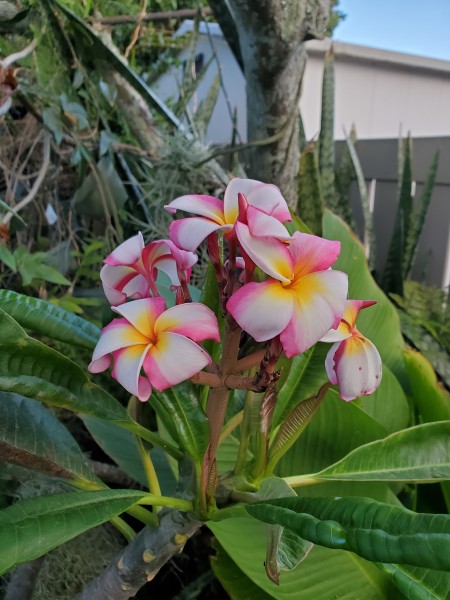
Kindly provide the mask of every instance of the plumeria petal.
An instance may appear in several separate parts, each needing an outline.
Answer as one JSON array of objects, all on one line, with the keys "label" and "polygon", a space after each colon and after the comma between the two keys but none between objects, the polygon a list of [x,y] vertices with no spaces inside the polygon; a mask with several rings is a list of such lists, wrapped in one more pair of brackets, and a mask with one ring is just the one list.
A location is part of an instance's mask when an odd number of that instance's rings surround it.
[{"label": "plumeria petal", "polygon": [[273,237],[286,242],[291,237],[289,233],[279,220],[278,220],[272,216],[268,215],[258,208],[249,205],[247,209],[247,217],[248,225],[251,235],[259,237],[263,236],[266,237]]},{"label": "plumeria petal", "polygon": [[165,209],[172,214],[176,212],[176,210],[181,210],[205,217],[221,225],[225,225],[224,212],[224,206],[222,201],[215,197],[207,195],[185,195],[177,198],[164,207]]},{"label": "plumeria petal", "polygon": [[89,372],[98,372],[107,368],[109,363],[101,370],[100,366],[105,364],[105,361],[97,363],[99,359],[115,351],[128,346],[146,344],[148,343],[148,338],[138,331],[129,323],[123,319],[115,319],[103,329],[93,353],[92,362],[89,366]]},{"label": "plumeria petal", "polygon": [[115,305],[120,304],[125,302],[127,297],[123,289],[136,275],[136,271],[132,267],[124,266],[116,266],[104,265],[100,272],[100,276],[104,292],[110,304]]},{"label": "plumeria petal", "polygon": [[344,320],[341,320],[337,329],[330,329],[319,341],[327,343],[333,343],[342,341],[352,336],[352,334],[348,325]]},{"label": "plumeria petal", "polygon": [[222,230],[225,232],[231,231],[233,227],[230,225],[222,225],[218,224],[214,221],[200,217],[192,217],[181,219],[174,221],[170,224],[169,231],[170,238],[178,247],[188,251],[194,252],[207,236],[215,231]]},{"label": "plumeria petal", "polygon": [[291,280],[293,275],[293,264],[292,257],[287,246],[277,239],[270,237],[253,237],[250,232],[248,226],[237,221],[235,228],[239,242],[246,253],[256,265],[262,269],[266,274],[288,284]]},{"label": "plumeria petal", "polygon": [[154,325],[157,318],[165,310],[165,300],[160,297],[152,297],[133,301],[113,308],[113,310],[125,318],[133,327],[138,332],[146,338],[146,344],[148,340],[155,341]]},{"label": "plumeria petal", "polygon": [[211,363],[211,359],[207,353],[197,344],[184,336],[171,332],[164,332],[159,335],[157,343],[150,348],[143,365],[145,372],[151,383],[157,390],[162,391],[170,387],[188,379],[200,371],[207,365]]},{"label": "plumeria petal", "polygon": [[177,266],[172,256],[166,255],[156,261],[155,264],[156,268],[164,273],[169,277],[170,281],[173,286],[180,286],[180,283]]},{"label": "plumeria petal", "polygon": [[132,300],[137,299],[141,299],[149,296],[149,286],[148,281],[142,274],[137,274],[134,278],[130,279],[128,283],[124,286],[122,290],[128,299]]},{"label": "plumeria petal", "polygon": [[285,353],[288,358],[304,352],[322,338],[330,329],[338,326],[344,309],[348,288],[347,274],[337,271],[327,270],[305,276],[296,282],[295,287],[288,286],[294,292],[295,304],[292,318],[285,330],[281,333],[280,338]]},{"label": "plumeria petal", "polygon": [[348,300],[346,304],[342,318],[350,327],[354,327],[359,311],[375,304],[376,304],[376,301],[352,300]]},{"label": "plumeria petal", "polygon": [[207,307],[200,303],[186,303],[171,307],[162,313],[157,319],[155,323],[155,332],[158,337],[164,332],[171,332],[180,334],[188,337],[197,342],[209,339],[220,341],[220,335],[216,315]]},{"label": "plumeria petal", "polygon": [[114,363],[114,367],[112,371],[112,376],[129,392],[137,397],[141,401],[147,401],[151,394],[151,386],[147,378],[139,375],[146,356],[151,346],[150,344],[147,345],[140,345],[122,349],[113,353]]},{"label": "plumeria petal", "polygon": [[144,244],[142,235],[139,231],[137,235],[127,240],[118,246],[104,261],[105,264],[113,266],[124,265],[131,265],[140,259]]},{"label": "plumeria petal", "polygon": [[292,220],[287,204],[278,187],[272,184],[264,184],[259,186],[255,186],[253,190],[249,193],[246,196],[249,203],[281,222],[290,221]]},{"label": "plumeria petal", "polygon": [[295,232],[291,238],[290,249],[296,266],[295,271],[296,277],[301,277],[313,272],[326,270],[336,261],[340,251],[340,242],[327,240],[313,235],[299,232]]},{"label": "plumeria petal", "polygon": [[253,282],[245,285],[232,295],[227,304],[227,309],[240,326],[257,341],[264,341],[272,338],[281,333],[291,320],[294,308],[294,295],[284,288],[279,281],[271,279],[261,283]]},{"label": "plumeria petal", "polygon": [[326,363],[326,370],[331,382],[339,385],[339,394],[342,399],[349,401],[361,396],[373,393],[381,381],[382,365],[380,356],[376,348],[371,341],[360,335],[356,335],[331,347],[327,356]]},{"label": "plumeria petal", "polygon": [[180,269],[190,269],[198,260],[197,255],[193,252],[189,252],[179,248],[170,240],[157,240],[147,245],[142,252],[142,258],[144,266],[149,269],[163,257],[172,257],[172,259]]},{"label": "plumeria petal", "polygon": [[247,198],[247,197],[254,189],[265,185],[262,182],[250,179],[244,179],[236,177],[229,182],[224,194],[224,212],[227,223],[234,223],[236,220],[239,212],[238,199],[239,194],[241,194]]}]

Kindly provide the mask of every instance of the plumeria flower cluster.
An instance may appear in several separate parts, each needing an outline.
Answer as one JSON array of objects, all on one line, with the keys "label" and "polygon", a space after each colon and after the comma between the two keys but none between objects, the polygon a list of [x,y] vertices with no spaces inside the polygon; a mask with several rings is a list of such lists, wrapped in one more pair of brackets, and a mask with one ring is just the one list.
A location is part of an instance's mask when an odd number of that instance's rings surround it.
[{"label": "plumeria flower cluster", "polygon": [[[205,241],[217,278],[222,310],[232,327],[245,332],[257,342],[266,344],[261,365],[271,373],[251,382],[255,387],[276,381],[275,364],[282,351],[289,358],[303,353],[319,341],[333,343],[326,359],[326,370],[331,383],[338,386],[340,395],[346,402],[374,391],[381,381],[381,359],[374,345],[355,328],[357,313],[375,302],[348,299],[348,279],[346,273],[331,268],[340,253],[340,243],[300,232],[290,235],[284,224],[292,219],[286,202],[277,186],[248,179],[234,178],[227,187],[223,199],[207,195],[185,195],[174,200],[165,208],[172,214],[182,211],[196,215],[174,220],[170,225],[169,238],[145,245],[140,233],[122,244],[105,259],[101,279],[106,296],[119,317],[103,329],[89,368],[93,374],[107,369],[113,360],[112,375],[130,392],[144,402],[150,397],[152,389],[163,390],[184,380],[213,381],[217,367],[199,343],[205,340],[220,341],[217,316],[205,305],[191,301],[188,285],[192,268],[198,260],[196,250]],[[168,309],[158,290],[157,278],[159,270],[169,277],[175,297],[175,305]],[[224,238],[225,256],[221,250],[220,237]],[[245,364],[245,357],[238,362]]]}]

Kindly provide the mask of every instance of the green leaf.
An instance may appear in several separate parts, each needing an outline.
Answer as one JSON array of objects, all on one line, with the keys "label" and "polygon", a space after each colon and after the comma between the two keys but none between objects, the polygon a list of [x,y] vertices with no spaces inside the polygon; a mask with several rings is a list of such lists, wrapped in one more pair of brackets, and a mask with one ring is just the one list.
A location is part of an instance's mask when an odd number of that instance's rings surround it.
[{"label": "green leaf", "polygon": [[87,465],[83,455],[78,445],[69,432],[50,411],[46,409],[34,400],[10,393],[0,392],[0,421],[2,425],[0,429],[0,458],[26,468],[43,472],[51,476],[86,482],[94,482],[104,487]]},{"label": "green leaf", "polygon": [[[218,318],[219,330],[221,335],[221,339],[223,339],[225,324],[221,308],[217,280],[213,265],[209,264],[207,269],[203,287],[201,293],[200,302],[210,308]],[[207,340],[203,342],[203,346],[214,361],[219,362],[221,357],[222,343],[211,340]]]},{"label": "green leaf", "polygon": [[294,498],[290,497],[246,506],[247,513],[260,520],[270,524],[278,524],[288,528],[304,538],[312,542],[329,548],[349,550],[368,560],[380,562],[405,563],[410,565],[443,570],[450,570],[450,515],[422,514],[412,512],[402,507],[378,502],[368,498]]},{"label": "green leaf", "polygon": [[335,157],[334,134],[334,55],[333,48],[331,47],[326,53],[324,59],[324,63],[322,87],[322,98],[321,125],[319,139],[319,167],[321,179],[321,187],[325,204],[332,209],[334,208],[336,192],[335,189]]},{"label": "green leaf", "polygon": [[404,595],[409,600],[447,600],[450,596],[450,573],[431,569],[425,569],[418,567],[413,567],[406,565],[383,563],[376,565],[384,572],[390,575],[394,584]]},{"label": "green leaf", "polygon": [[[411,386],[411,392],[414,403],[420,414],[421,419],[426,422],[432,422],[444,420],[450,420],[450,395],[443,387],[438,384],[436,374],[427,359],[419,353],[412,350],[405,350],[405,361]],[[446,501],[448,511],[450,512],[450,482],[446,481],[441,483],[442,488]]]},{"label": "green leaf", "polygon": [[215,551],[215,555],[211,557],[211,566],[214,574],[220,582],[228,594],[231,600],[241,600],[245,597],[245,600],[271,600],[275,597],[268,594],[259,587],[248,577],[237,566],[215,538],[212,545]]},{"label": "green leaf", "polygon": [[201,461],[208,445],[210,432],[208,420],[190,383],[183,383],[161,392],[153,391],[151,402],[158,416],[173,437],[191,458],[197,461]]},{"label": "green leaf", "polygon": [[130,68],[128,64],[105,44],[98,33],[84,21],[62,3],[56,0],[45,0],[46,4],[58,7],[72,25],[81,32],[84,37],[89,41],[90,52],[89,57],[95,56],[96,60],[104,60],[122,76],[143,98],[151,107],[155,109],[172,125],[180,131],[185,131],[185,128],[173,113],[153,92],[150,88],[138,74]]},{"label": "green leaf", "polygon": [[410,424],[411,418],[411,409],[409,405],[408,400],[398,380],[386,365],[383,365],[383,370],[381,383],[377,390],[372,394],[367,396],[363,396],[355,401],[356,404],[377,421],[386,428],[387,432],[390,433],[404,429]]},{"label": "green leaf", "polygon": [[420,413],[421,417],[425,422],[429,422],[445,420],[450,420],[450,395],[443,387],[438,384],[436,373],[426,358],[421,354],[413,350],[405,350],[405,360],[408,376],[410,381],[412,397],[416,406]]},{"label": "green leaf", "polygon": [[266,472],[272,473],[275,466],[280,459],[289,449],[292,446],[308,425],[323,401],[328,389],[326,384],[313,396],[299,403],[288,415],[281,425],[273,442],[270,446],[269,458]]},{"label": "green leaf", "polygon": [[328,379],[325,369],[325,359],[330,347],[328,344],[318,343],[304,353],[293,358],[288,377],[280,390],[272,421],[272,428],[274,429],[284,422],[291,411],[302,401],[316,394],[323,384],[327,383]]},{"label": "green leaf", "polygon": [[297,211],[307,225],[311,232],[317,235],[321,235],[322,229],[323,200],[315,149],[314,144],[309,144],[302,153],[300,159],[299,177],[297,207]]},{"label": "green leaf", "polygon": [[[355,178],[355,170],[348,145],[343,148],[341,160],[339,166],[336,171],[336,202],[333,211],[345,221],[350,226],[353,231],[357,230],[353,214],[353,210],[350,204],[350,189],[352,182]],[[354,146],[357,140],[356,131],[353,124],[349,136]]]},{"label": "green leaf", "polygon": [[64,131],[61,120],[61,112],[59,107],[54,106],[46,108],[42,111],[43,122],[48,129],[53,135],[58,146],[60,145],[63,139],[64,135]]},{"label": "green leaf", "polygon": [[382,287],[387,292],[393,292],[403,296],[403,286],[404,272],[407,262],[406,249],[407,239],[409,235],[412,206],[411,186],[412,182],[411,162],[412,158],[411,137],[404,140],[400,140],[399,144],[404,148],[403,161],[399,166],[401,170],[401,179],[399,180],[398,199],[396,218],[382,279]]},{"label": "green leaf", "polygon": [[399,313],[402,329],[402,331],[407,339],[411,341],[412,345],[416,348],[429,360],[436,372],[448,388],[450,388],[450,359],[449,354],[433,336],[423,327],[418,324],[413,317],[401,310]]},{"label": "green leaf", "polygon": [[22,328],[6,313],[0,310],[0,390],[17,393],[56,406],[63,407],[78,413],[92,416],[114,422],[121,427],[131,430],[155,445],[162,445],[165,449],[180,458],[182,454],[169,443],[165,443],[159,436],[137,424],[117,400],[103,389],[91,382],[83,369],[55,350],[28,336]]},{"label": "green leaf", "polygon": [[352,450],[363,444],[386,437],[387,432],[385,428],[366,413],[354,403],[346,403],[340,399],[334,390],[330,390],[318,411],[298,440],[281,460],[277,468],[277,475],[286,476],[317,472],[327,467],[332,463],[341,459]]},{"label": "green leaf", "polygon": [[2,539],[0,547],[0,575],[12,568],[41,556],[87,530],[103,523],[125,511],[142,498],[146,494],[132,490],[104,490],[91,492],[78,492],[63,494],[55,494],[35,497],[16,503],[0,512],[0,528]]},{"label": "green leaf", "polygon": [[2,262],[10,269],[14,272],[16,272],[17,264],[16,266],[16,261],[14,256],[7,247],[4,243],[0,243],[0,261]]},{"label": "green leaf", "polygon": [[130,432],[119,427],[114,423],[93,417],[85,415],[82,418],[84,424],[94,439],[106,454],[115,461],[122,471],[146,487],[148,485],[147,479],[139,453],[135,436]]},{"label": "green leaf", "polygon": [[408,276],[412,267],[420,237],[425,221],[435,184],[439,160],[439,149],[434,154],[433,160],[428,173],[426,179],[419,203],[419,210],[412,217],[406,242],[406,249],[405,253],[403,275],[405,279]]},{"label": "green leaf", "polygon": [[379,481],[396,481],[429,482],[450,479],[450,421],[439,422],[420,425],[392,434],[384,439],[375,441],[357,448],[338,462],[313,475],[313,478],[338,480]]},{"label": "green leaf", "polygon": [[10,290],[0,290],[0,301],[2,309],[12,317],[23,327],[50,338],[74,345],[94,349],[100,335],[99,328],[87,321],[63,309],[43,300],[23,295]]},{"label": "green leaf", "polygon": [[352,161],[356,177],[364,220],[365,236],[367,236],[365,241],[369,248],[369,264],[372,269],[375,262],[375,254],[376,250],[375,239],[373,228],[373,219],[369,204],[369,200],[366,183],[360,162],[351,136],[346,136],[347,147]]},{"label": "green leaf", "polygon": [[248,589],[254,594],[256,586],[260,591],[260,595],[248,596],[257,600],[269,597],[281,600],[323,600],[338,598],[349,600],[396,600],[400,596],[388,578],[372,564],[363,560],[348,552],[332,550],[315,546],[304,562],[294,569],[281,574],[279,587],[267,578],[264,567],[265,553],[265,537],[263,524],[251,518],[235,518],[215,523],[208,523],[226,556],[218,554],[219,568],[223,557],[227,559],[225,573],[213,565],[216,574],[233,599],[240,600],[247,597],[239,586],[244,583],[243,591]]},{"label": "green leaf", "polygon": [[[341,253],[333,268],[346,272],[349,276],[349,298],[356,299],[377,300],[377,305],[360,313],[357,322],[357,328],[377,346],[383,361],[393,372],[403,386],[407,385],[407,377],[403,357],[403,350],[404,344],[400,329],[399,319],[395,308],[373,279],[369,270],[362,245],[351,232],[349,228],[342,220],[326,211],[323,223],[323,235],[328,239],[341,241]],[[394,405],[391,410],[397,410]]]}]

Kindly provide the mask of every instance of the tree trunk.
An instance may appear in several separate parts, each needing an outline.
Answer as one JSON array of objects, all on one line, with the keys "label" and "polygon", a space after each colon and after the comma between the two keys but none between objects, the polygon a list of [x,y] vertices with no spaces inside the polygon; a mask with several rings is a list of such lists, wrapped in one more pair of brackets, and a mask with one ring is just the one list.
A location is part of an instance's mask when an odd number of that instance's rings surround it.
[{"label": "tree trunk", "polygon": [[174,510],[169,510],[160,512],[159,526],[155,528],[145,527],[100,576],[93,580],[75,600],[127,600],[135,595],[140,588],[148,581],[152,580],[163,565],[175,555],[181,552],[187,540],[201,527],[201,523],[191,519],[187,514]]},{"label": "tree trunk", "polygon": [[[248,141],[256,144],[250,153],[248,173],[250,177],[278,184],[291,207],[295,206],[297,197],[297,176],[299,168],[299,147],[298,143],[299,123],[298,107],[306,58],[304,40],[323,37],[328,23],[331,10],[331,0],[211,0],[210,4],[228,39],[232,35],[237,36],[246,80]],[[269,144],[258,143],[274,136],[276,140]]]}]

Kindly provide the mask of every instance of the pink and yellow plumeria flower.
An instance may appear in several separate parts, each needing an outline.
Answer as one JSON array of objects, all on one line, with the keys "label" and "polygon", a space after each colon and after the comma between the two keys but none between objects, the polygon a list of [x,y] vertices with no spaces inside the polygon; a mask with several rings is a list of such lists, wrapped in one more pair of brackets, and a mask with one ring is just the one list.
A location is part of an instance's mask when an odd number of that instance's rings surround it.
[{"label": "pink and yellow plumeria flower", "polygon": [[249,224],[253,235],[270,235],[284,239],[289,239],[289,234],[281,224],[291,219],[288,207],[280,191],[275,185],[262,183],[257,180],[233,178],[226,188],[223,201],[218,198],[207,195],[187,195],[179,197],[165,207],[170,213],[175,213],[177,209],[193,213],[200,216],[182,219],[172,222],[170,226],[170,239],[179,247],[193,252],[207,236],[216,231],[222,230],[226,234],[232,234],[239,212],[239,193],[244,196],[249,206]]},{"label": "pink and yellow plumeria flower", "polygon": [[115,319],[103,329],[88,370],[92,373],[100,373],[109,367],[112,355],[114,365],[112,375],[125,389],[142,401],[147,401],[151,394],[152,386],[161,391],[188,379],[212,362],[210,356],[196,342],[208,339],[220,341],[217,319],[214,313],[204,305],[197,303],[180,304],[165,310],[165,302],[163,298],[156,297],[137,300],[113,308],[122,318]]},{"label": "pink and yellow plumeria flower", "polygon": [[158,270],[165,272],[170,279],[173,286],[180,286],[178,271],[185,272],[187,280],[190,275],[190,268],[197,262],[198,258],[194,253],[181,250],[170,240],[163,240],[152,242],[145,247],[142,234],[139,233],[118,246],[105,260],[100,275],[106,297],[112,306],[123,304],[128,299],[142,299],[152,295],[157,295],[155,282]]},{"label": "pink and yellow plumeria flower", "polygon": [[262,283],[251,282],[245,285],[232,295],[227,304],[227,308],[239,325],[257,341],[266,341],[280,334],[280,340],[287,357],[292,357],[305,351],[317,342],[329,329],[337,327],[341,319],[345,305],[348,288],[347,274],[329,269],[340,253],[340,242],[325,240],[316,236],[297,232],[292,237],[289,246],[278,240],[270,237],[257,238],[252,236],[247,226],[238,222],[236,226],[236,233],[241,246],[254,263],[271,277]]},{"label": "pink and yellow plumeria flower", "polygon": [[376,346],[358,331],[355,324],[359,311],[376,303],[375,301],[348,300],[340,323],[337,329],[331,330],[320,341],[334,343],[327,355],[325,363],[327,373],[331,383],[339,386],[339,394],[342,399],[349,401],[361,396],[373,393],[381,383],[382,367],[382,362]]}]

